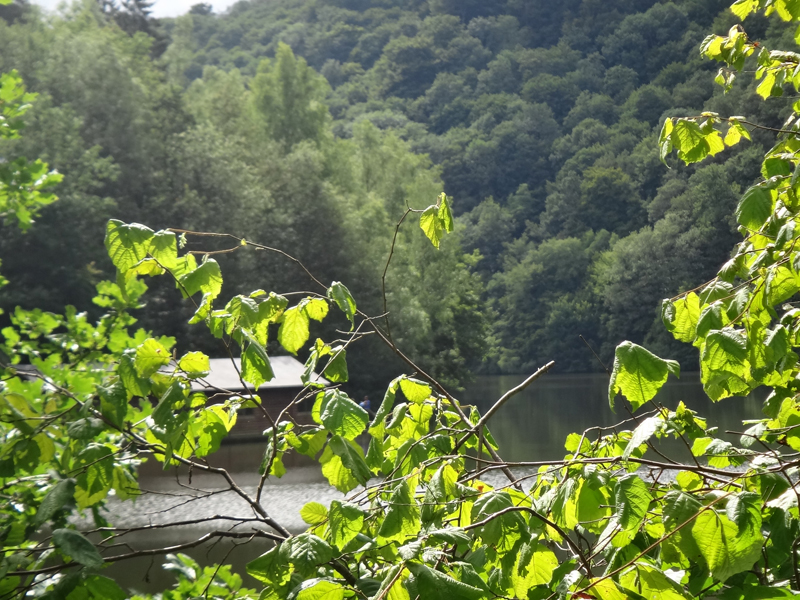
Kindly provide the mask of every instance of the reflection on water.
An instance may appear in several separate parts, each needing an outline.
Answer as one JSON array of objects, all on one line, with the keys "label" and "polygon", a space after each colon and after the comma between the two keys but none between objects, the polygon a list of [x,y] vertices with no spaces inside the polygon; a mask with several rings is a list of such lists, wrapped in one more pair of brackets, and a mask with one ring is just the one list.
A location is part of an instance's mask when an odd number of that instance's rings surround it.
[{"label": "reflection on water", "polygon": [[[610,411],[607,396],[608,376],[601,374],[581,375],[546,375],[509,401],[491,420],[489,428],[500,445],[501,456],[508,461],[534,461],[560,459],[566,454],[563,445],[568,434],[596,426],[612,425],[630,417],[619,397],[616,415]],[[189,518],[248,510],[231,492],[184,504],[177,511],[163,512],[177,501],[169,499],[171,490],[187,492],[177,486],[175,471],[162,471],[157,463],[150,461],[140,471],[141,488],[151,491],[134,504],[117,505],[115,524],[128,526],[167,519]],[[721,438],[726,430],[741,431],[741,420],[761,418],[762,397],[730,398],[714,404],[703,393],[697,374],[688,373],[680,380],[671,378],[655,400],[673,410],[681,401],[707,419],[710,426],[718,426]],[[267,486],[265,506],[272,516],[297,532],[304,527],[298,511],[306,502],[314,500],[326,503],[340,495],[323,481],[318,465],[306,463],[291,465],[285,478]],[[254,492],[258,479],[257,471],[264,451],[264,441],[224,445],[210,460],[213,465],[227,468],[248,492]],[[156,592],[172,585],[174,577],[162,569],[163,557],[153,557],[113,565],[105,572],[132,590]],[[266,550],[267,543],[257,540],[236,548],[229,542],[199,547],[186,552],[206,566],[222,559],[244,578],[246,587],[258,587],[257,582],[246,575],[245,564]],[[524,376],[492,376],[479,378],[461,397],[464,403],[477,405],[483,414],[504,393],[524,380]],[[180,531],[171,530],[128,535],[125,540],[137,548],[158,548],[195,539],[204,533],[196,529]],[[225,486],[215,479],[196,474],[192,487],[208,490]],[[678,458],[686,455],[686,449],[675,442],[661,445],[661,449]],[[187,473],[179,476],[185,484]]]},{"label": "reflection on water", "polygon": [[[580,374],[576,375],[547,375],[533,382],[526,390],[511,398],[491,420],[489,429],[500,446],[501,455],[508,461],[538,461],[564,458],[564,440],[572,432],[581,432],[590,427],[612,425],[630,417],[620,396],[616,400],[616,414],[610,410],[608,402],[608,376],[604,374]],[[706,419],[709,426],[717,426],[722,437],[725,430],[742,431],[742,420],[762,418],[761,407],[765,393],[725,399],[715,404],[703,392],[698,373],[685,373],[680,380],[671,377],[654,400],[674,411],[680,401]],[[483,414],[504,393],[523,381],[526,376],[516,375],[479,377],[462,396],[464,402],[476,405]]]}]

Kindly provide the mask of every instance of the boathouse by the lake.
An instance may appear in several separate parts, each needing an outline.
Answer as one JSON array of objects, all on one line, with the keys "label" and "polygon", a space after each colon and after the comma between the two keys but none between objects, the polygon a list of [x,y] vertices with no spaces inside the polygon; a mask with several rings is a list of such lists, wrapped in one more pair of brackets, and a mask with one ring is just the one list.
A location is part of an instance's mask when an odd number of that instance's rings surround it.
[{"label": "boathouse by the lake", "polygon": [[[207,376],[193,382],[192,391],[203,392],[210,402],[223,402],[232,395],[248,396],[252,393],[258,396],[263,406],[273,419],[277,419],[279,414],[297,398],[304,388],[301,378],[305,368],[301,362],[290,356],[271,356],[270,363],[275,377],[255,390],[251,384],[244,384],[240,377],[241,369],[241,362],[239,358],[218,358],[210,359],[210,371]],[[230,435],[235,438],[258,436],[271,425],[261,409],[244,408],[239,410],[237,422]],[[286,414],[296,421],[305,422],[310,421],[310,411],[313,404],[313,395],[289,408]],[[314,373],[310,379],[327,385],[328,381]]]}]

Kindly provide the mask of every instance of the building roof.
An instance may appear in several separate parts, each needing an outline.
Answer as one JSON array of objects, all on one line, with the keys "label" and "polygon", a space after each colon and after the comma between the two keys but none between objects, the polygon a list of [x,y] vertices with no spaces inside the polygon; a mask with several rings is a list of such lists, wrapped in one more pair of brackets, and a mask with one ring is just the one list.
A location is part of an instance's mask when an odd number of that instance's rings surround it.
[{"label": "building roof", "polygon": [[[209,360],[210,370],[209,375],[192,383],[192,391],[206,391],[210,388],[232,391],[245,391],[239,376],[241,369],[241,360],[236,357],[233,361],[229,358],[213,358]],[[302,362],[290,356],[270,356],[270,363],[275,376],[272,380],[261,385],[258,390],[294,388],[303,388],[301,377],[305,368]],[[325,384],[329,382],[325,379],[313,372],[311,380]],[[248,384],[246,389],[252,389],[252,385]]]}]

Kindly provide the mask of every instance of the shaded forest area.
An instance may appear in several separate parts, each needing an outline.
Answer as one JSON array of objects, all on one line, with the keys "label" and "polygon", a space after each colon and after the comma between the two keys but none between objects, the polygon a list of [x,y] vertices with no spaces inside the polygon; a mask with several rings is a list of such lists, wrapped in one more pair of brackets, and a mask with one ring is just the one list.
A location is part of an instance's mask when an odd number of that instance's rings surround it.
[{"label": "shaded forest area", "polygon": [[[146,3],[131,0],[123,6],[86,0],[51,18],[19,2],[0,12],[0,72],[16,68],[39,98],[29,113],[31,124],[12,152],[42,159],[65,175],[57,203],[47,208],[30,233],[0,229],[1,272],[12,282],[0,292],[0,306],[61,310],[66,303],[87,308],[96,283],[112,273],[101,241],[106,219],[115,218],[160,227],[229,232],[293,253],[324,280],[344,280],[367,312],[381,313],[380,280],[395,224],[407,207],[425,208],[443,188],[454,200],[459,228],[434,256],[417,227],[403,228],[387,282],[398,343],[448,385],[457,386],[475,372],[523,372],[554,358],[561,372],[602,369],[579,334],[608,362],[618,341],[628,338],[697,369],[691,350],[672,342],[660,322],[659,302],[712,278],[738,239],[733,212],[741,194],[759,175],[760,161],[773,135],[754,130],[753,141],[697,166],[663,165],[658,159],[657,136],[662,117],[713,111],[776,127],[790,108],[791,97],[762,102],[750,87],[736,85],[726,96],[712,83],[714,66],[699,56],[698,46],[709,30],[722,34],[738,21],[721,0],[567,0],[557,4],[536,0],[266,0],[237,3],[224,16],[199,3],[184,17],[158,22],[148,17]],[[228,295],[259,286],[277,292],[301,288],[303,272],[270,254],[221,254]],[[139,323],[161,334],[180,334],[197,348],[213,353],[216,347],[185,328],[192,307],[177,315],[167,309],[174,290],[160,282],[151,289]],[[354,362],[365,371],[354,376],[366,390],[398,367],[367,342]],[[750,18],[748,33],[777,47],[794,47],[793,32],[775,20]]]}]

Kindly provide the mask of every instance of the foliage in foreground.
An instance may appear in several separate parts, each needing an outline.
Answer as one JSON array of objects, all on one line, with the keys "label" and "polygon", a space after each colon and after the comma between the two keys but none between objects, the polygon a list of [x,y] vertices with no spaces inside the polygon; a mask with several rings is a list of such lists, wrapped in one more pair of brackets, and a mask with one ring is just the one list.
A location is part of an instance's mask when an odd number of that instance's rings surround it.
[{"label": "foliage in foreground", "polygon": [[[262,590],[251,590],[225,566],[202,569],[182,554],[169,558],[180,584],[164,598],[215,597],[308,600],[482,598],[781,598],[800,592],[797,454],[800,449],[800,404],[798,397],[800,314],[791,301],[800,289],[796,191],[799,170],[797,104],[763,163],[763,181],[746,192],[735,214],[745,237],[713,282],[663,303],[664,323],[676,338],[699,348],[704,389],[714,401],[768,386],[765,419],[749,423],[734,445],[682,403],[672,411],[652,402],[670,374],[679,375],[679,366],[627,341],[618,347],[608,392],[612,408],[620,392],[639,414],[613,428],[596,428],[568,437],[564,461],[508,465],[485,425],[511,396],[549,369],[548,364],[502,398],[482,417],[460,403],[393,344],[388,317],[368,318],[343,283],[324,284],[309,273],[319,288],[299,299],[261,290],[220,302],[223,275],[210,253],[178,251],[192,232],[154,231],[140,225],[110,221],[105,245],[118,273],[117,282],[101,284],[96,302],[108,312],[95,326],[74,310],[62,316],[18,309],[1,348],[12,364],[4,366],[0,451],[2,559],[0,593],[10,598],[28,593],[51,598],[124,598],[127,594],[101,573],[104,565],[142,555],[143,551],[110,552],[131,530],[105,523],[103,509],[111,492],[123,500],[136,496],[135,467],[145,457],[215,475],[250,506],[255,517],[210,533],[185,547],[220,538],[273,540],[276,546],[247,566]],[[141,277],[167,277],[195,305],[191,322],[204,324],[230,354],[242,353],[241,380],[256,386],[272,378],[267,343],[274,339],[290,354],[309,346],[314,322],[340,318],[341,340],[312,342],[303,392],[295,401],[313,397],[313,425],[302,425],[271,414],[259,484],[251,496],[226,471],[213,466],[213,453],[236,422],[237,409],[258,404],[257,399],[232,395],[215,405],[189,387],[208,373],[208,357],[196,352],[174,355],[174,340],[132,330],[130,311],[146,292]],[[301,512],[310,529],[293,536],[266,510],[262,497],[271,477],[281,477],[290,451],[314,458],[332,485],[350,496],[327,506],[311,502]],[[718,79],[725,86],[752,60],[763,97],[783,94],[783,83],[800,84],[800,55],[761,48],[736,27],[726,36],[709,36],[702,52],[724,63]],[[348,380],[347,350],[370,330],[405,359],[412,375],[392,380],[374,416],[364,411],[337,385]],[[709,114],[665,121],[660,148],[691,163],[736,143],[749,132],[743,119]],[[420,214],[420,227],[435,247],[453,225],[449,199],[444,195]],[[800,21],[794,3],[739,0],[733,7],[741,17],[761,8]],[[684,463],[664,456],[653,439],[674,437],[691,455]],[[271,249],[240,237],[225,236],[234,252]],[[78,511],[94,519],[94,530],[79,532],[71,518]],[[370,439],[367,453],[355,440],[364,434]],[[509,467],[539,468],[523,477]],[[322,386],[312,372],[321,372],[332,385]],[[499,484],[490,471],[500,471],[509,481]],[[24,358],[38,370],[18,370]]]}]

